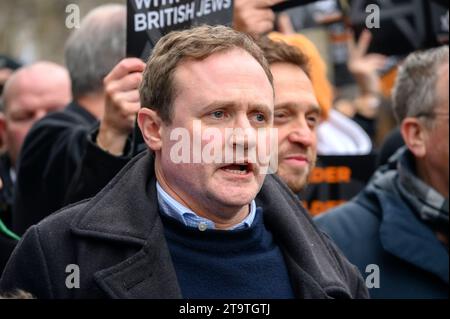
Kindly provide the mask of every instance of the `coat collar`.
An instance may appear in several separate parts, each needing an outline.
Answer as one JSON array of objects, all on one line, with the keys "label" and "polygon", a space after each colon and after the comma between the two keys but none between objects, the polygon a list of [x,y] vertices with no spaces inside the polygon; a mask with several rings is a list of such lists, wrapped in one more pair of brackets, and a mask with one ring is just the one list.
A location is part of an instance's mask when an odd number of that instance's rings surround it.
[{"label": "coat collar", "polygon": [[[87,203],[82,213],[78,214],[71,224],[71,229],[74,235],[112,241],[137,247],[140,251],[128,259],[112,267],[100,271],[95,274],[95,279],[101,288],[110,296],[116,298],[145,298],[180,298],[181,294],[165,238],[157,204],[156,179],[154,172],[154,156],[148,152],[143,152],[131,160],[113,179],[104,189]],[[327,298],[329,289],[338,290],[342,295],[351,296],[348,285],[343,281],[346,275],[342,273],[342,266],[330,250],[329,245],[319,233],[298,199],[276,176],[268,175],[256,200],[258,206],[262,206],[266,226],[272,231],[284,254],[295,292],[297,296],[309,298]]]},{"label": "coat collar", "polygon": [[153,298],[160,299],[181,298],[181,292],[178,286],[175,272],[164,236],[162,224],[158,214],[158,208],[156,204],[156,178],[152,169],[154,162],[154,158],[149,152],[144,152],[131,160],[100,193],[90,200],[82,213],[74,219],[71,226],[72,232],[80,236],[112,241],[135,246],[139,249],[138,253],[112,267],[98,271],[94,277],[100,288],[113,298]]},{"label": "coat collar", "polygon": [[154,156],[146,151],[133,158],[94,198],[92,198],[88,203],[83,212],[77,216],[72,223],[72,230],[76,233],[82,235],[100,238],[143,246],[149,237],[159,219],[158,212],[158,205],[156,205],[156,178],[152,168],[154,164]]},{"label": "coat collar", "polygon": [[73,113],[71,114],[75,114],[78,116],[87,124],[92,124],[97,122],[97,120],[93,114],[88,111],[82,106],[75,101],[73,101],[66,107],[66,111]]},{"label": "coat collar", "polygon": [[409,206],[395,198],[389,193],[380,193],[378,196],[382,212],[382,218],[380,226],[380,239],[383,249],[397,257],[421,269],[434,274],[447,283],[449,282],[449,257],[448,252],[442,243],[438,240],[436,235],[431,229],[418,219]]},{"label": "coat collar", "polygon": [[417,267],[435,275],[445,282],[449,283],[449,261],[448,251],[438,239],[436,235],[429,226],[419,219],[419,211],[422,207],[418,200],[411,201],[411,198],[415,199],[412,195],[405,196],[399,187],[400,179],[398,167],[399,162],[403,164],[410,154],[404,146],[392,157],[388,165],[384,166],[374,174],[373,178],[366,191],[363,192],[358,201],[362,204],[373,202],[365,200],[365,196],[370,196],[374,195],[379,205],[375,205],[370,209],[376,212],[380,219],[380,240],[384,250],[397,257]]}]

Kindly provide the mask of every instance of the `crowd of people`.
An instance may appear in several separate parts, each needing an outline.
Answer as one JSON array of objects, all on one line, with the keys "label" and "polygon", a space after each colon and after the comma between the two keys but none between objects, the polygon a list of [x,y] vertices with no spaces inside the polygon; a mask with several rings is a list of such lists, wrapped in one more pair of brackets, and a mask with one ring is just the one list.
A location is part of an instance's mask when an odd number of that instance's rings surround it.
[{"label": "crowd of people", "polygon": [[[448,199],[449,177],[448,166],[449,56],[448,45],[411,53],[400,65],[390,102],[398,124],[387,142],[389,153],[364,189],[351,201],[313,219],[297,195],[307,188],[318,155],[342,155],[366,154],[373,151],[373,130],[361,126],[357,118],[335,103],[332,84],[327,80],[325,64],[313,42],[299,34],[272,33],[277,17],[270,7],[280,1],[235,0],[233,27],[204,25],[172,32],[160,38],[147,62],[126,56],[126,7],[121,5],[103,5],[91,11],[65,43],[65,67],[44,60],[18,68],[9,75],[2,92],[0,122],[0,294],[20,293],[40,299],[97,298],[213,298],[283,299],[300,298],[448,298]],[[364,31],[357,42],[349,41],[349,67],[360,90],[352,104],[362,118],[375,118],[381,98],[378,71],[386,57],[367,53],[371,35]],[[176,137],[181,128],[188,136],[187,150],[195,150],[196,140],[204,150],[233,154],[230,160],[175,161],[181,146]],[[275,153],[276,174],[265,173],[261,160],[250,155],[264,153],[268,147]],[[80,275],[68,286],[68,265],[76,265]],[[379,271],[375,282],[367,283],[367,271],[375,266]],[[275,138],[266,132],[276,131]]]}]

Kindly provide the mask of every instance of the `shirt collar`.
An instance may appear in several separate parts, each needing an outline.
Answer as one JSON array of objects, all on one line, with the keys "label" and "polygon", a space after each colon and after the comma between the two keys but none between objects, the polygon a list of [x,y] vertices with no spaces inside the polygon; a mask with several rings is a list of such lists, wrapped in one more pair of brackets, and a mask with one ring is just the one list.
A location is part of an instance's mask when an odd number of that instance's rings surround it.
[{"label": "shirt collar", "polygon": [[[213,221],[199,216],[190,209],[178,202],[163,189],[157,181],[156,185],[158,202],[162,212],[166,215],[177,220],[186,226],[196,228],[203,231],[207,229],[215,229],[215,225]],[[226,230],[237,230],[249,228],[252,224],[256,213],[256,204],[254,200],[250,204],[250,210],[248,216],[243,221]]]}]

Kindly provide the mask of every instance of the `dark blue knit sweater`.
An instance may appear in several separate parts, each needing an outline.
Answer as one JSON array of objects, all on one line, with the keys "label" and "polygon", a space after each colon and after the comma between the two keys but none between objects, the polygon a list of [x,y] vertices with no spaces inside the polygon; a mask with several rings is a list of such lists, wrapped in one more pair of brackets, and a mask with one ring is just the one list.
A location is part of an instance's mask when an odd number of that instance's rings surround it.
[{"label": "dark blue knit sweater", "polygon": [[262,211],[258,207],[253,225],[249,229],[228,231],[220,230],[211,230],[201,231],[195,228],[188,227],[175,220],[161,213],[166,237],[180,287],[184,298],[218,298],[222,299],[239,298],[259,299],[264,298],[294,298],[294,295],[282,253],[264,224]]}]

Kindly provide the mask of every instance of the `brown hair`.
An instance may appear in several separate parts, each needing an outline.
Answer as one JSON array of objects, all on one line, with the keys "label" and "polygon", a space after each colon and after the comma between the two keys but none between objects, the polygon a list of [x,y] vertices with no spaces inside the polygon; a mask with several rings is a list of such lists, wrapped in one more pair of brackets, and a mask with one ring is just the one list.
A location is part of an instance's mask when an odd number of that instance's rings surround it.
[{"label": "brown hair", "polygon": [[246,51],[257,60],[264,70],[273,87],[273,79],[268,62],[265,58],[263,53],[256,43],[248,36],[225,26],[208,26],[204,25],[190,29],[172,32],[161,38],[155,47],[147,63],[139,90],[140,92],[140,102],[142,107],[147,107],[156,110],[161,118],[166,123],[170,123],[172,116],[172,106],[175,94],[174,76],[175,70],[178,65],[182,60],[187,59],[203,60],[215,53],[239,48]]},{"label": "brown hair", "polygon": [[275,41],[270,39],[267,37],[262,37],[257,43],[263,51],[266,58],[270,64],[279,63],[288,63],[293,64],[300,67],[306,74],[310,78],[309,60],[307,56],[300,51],[297,47],[290,45],[280,40]]}]

